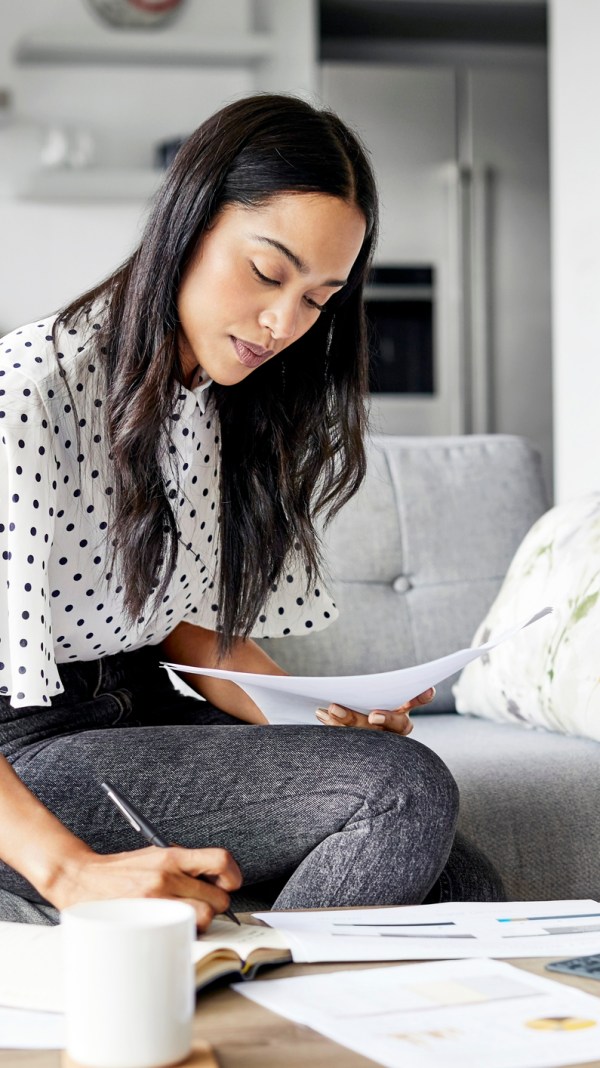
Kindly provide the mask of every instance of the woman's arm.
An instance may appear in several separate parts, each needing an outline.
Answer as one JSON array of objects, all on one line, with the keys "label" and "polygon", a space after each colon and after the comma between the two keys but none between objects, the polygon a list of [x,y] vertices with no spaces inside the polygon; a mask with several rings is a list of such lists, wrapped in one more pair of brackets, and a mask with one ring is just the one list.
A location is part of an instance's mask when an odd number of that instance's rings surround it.
[{"label": "woman's arm", "polygon": [[[232,653],[221,661],[217,655],[217,633],[182,621],[161,644],[162,654],[167,661],[192,666],[224,669],[283,676],[288,674],[251,640],[240,640],[235,643]],[[197,675],[183,675],[186,682],[210,702],[220,709],[245,722],[264,725],[268,721],[257,706],[240,687],[230,682]]]},{"label": "woman's arm", "polygon": [[187,849],[182,847],[158,848],[153,846],[119,854],[99,855],[67,829],[20,780],[6,759],[0,755],[0,857],[31,883],[44,898],[59,909],[80,901],[124,897],[165,897],[185,900],[194,907],[199,926],[206,927],[216,912],[222,912],[229,907],[229,892],[241,886],[241,872],[229,853],[221,849]]}]

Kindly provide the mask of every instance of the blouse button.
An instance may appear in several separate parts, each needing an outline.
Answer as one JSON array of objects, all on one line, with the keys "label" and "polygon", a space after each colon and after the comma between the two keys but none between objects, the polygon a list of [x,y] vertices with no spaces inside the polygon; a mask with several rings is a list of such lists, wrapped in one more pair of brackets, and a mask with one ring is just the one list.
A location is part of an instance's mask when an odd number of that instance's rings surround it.
[{"label": "blouse button", "polygon": [[393,581],[392,586],[393,590],[397,593],[405,593],[410,590],[412,585],[408,577],[404,575],[400,575]]}]

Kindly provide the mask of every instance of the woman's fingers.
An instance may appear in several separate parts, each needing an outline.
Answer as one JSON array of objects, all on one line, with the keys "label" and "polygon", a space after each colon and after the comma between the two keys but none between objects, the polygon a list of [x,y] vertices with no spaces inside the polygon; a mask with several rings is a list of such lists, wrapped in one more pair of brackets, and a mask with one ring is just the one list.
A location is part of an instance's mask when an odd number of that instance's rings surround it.
[{"label": "woman's fingers", "polygon": [[407,736],[413,729],[413,725],[409,717],[409,713],[413,708],[420,707],[429,703],[435,695],[435,688],[431,687],[397,709],[391,710],[373,710],[368,716],[341,705],[331,704],[326,708],[318,708],[315,714],[318,720],[324,725],[342,727],[351,727],[376,730],[383,730]]},{"label": "woman's fingers", "polygon": [[205,931],[210,925],[215,914],[213,909],[209,905],[194,898],[177,898],[193,908],[196,915],[196,926],[199,932]]},{"label": "woman's fingers", "polygon": [[428,689],[411,700],[401,707],[404,709],[409,709],[425,705],[431,702],[435,696],[436,692],[435,686]]},{"label": "woman's fingers", "polygon": [[230,852],[221,848],[209,848],[195,849],[173,846],[171,849],[182,871],[201,878],[227,891],[234,891],[241,887],[243,881],[242,872]]},{"label": "woman's fingers", "polygon": [[242,885],[242,876],[239,868],[232,856],[227,850],[218,848],[192,849],[172,845],[168,850],[162,850],[160,858],[171,875],[171,880],[166,885],[168,895],[188,900],[194,905],[199,926],[206,927],[213,915],[225,912],[230,906],[229,891],[237,889]]},{"label": "woman's fingers", "polygon": [[436,692],[435,687],[431,687],[425,691],[398,708],[390,711],[386,710],[373,710],[368,717],[369,723],[380,728],[404,735],[408,735],[413,729],[414,725],[408,716],[412,709],[424,706],[432,701]]},{"label": "woman's fingers", "polygon": [[324,725],[338,727],[349,727],[392,732],[404,735],[409,734],[413,727],[407,712],[398,709],[393,712],[377,710],[367,715],[339,705],[332,704],[326,708],[319,708],[316,712],[317,719]]},{"label": "woman's fingers", "polygon": [[407,735],[411,733],[413,726],[409,716],[409,711],[417,705],[426,704],[431,700],[431,695],[421,694],[406,704],[392,710],[377,708],[367,716],[362,712],[358,712],[351,708],[347,708],[343,705],[331,705],[327,708],[317,708],[315,715],[320,723],[324,726],[335,727],[361,727],[370,731],[389,731],[394,734]]},{"label": "woman's fingers", "polygon": [[332,704],[325,708],[319,708],[316,712],[316,716],[322,724],[329,726],[368,728],[369,725],[367,716],[356,711],[337,704]]},{"label": "woman's fingers", "polygon": [[410,719],[408,712],[403,708],[392,711],[384,710],[375,710],[368,715],[368,724],[374,729],[378,729],[392,732],[405,736],[411,733],[414,726]]}]

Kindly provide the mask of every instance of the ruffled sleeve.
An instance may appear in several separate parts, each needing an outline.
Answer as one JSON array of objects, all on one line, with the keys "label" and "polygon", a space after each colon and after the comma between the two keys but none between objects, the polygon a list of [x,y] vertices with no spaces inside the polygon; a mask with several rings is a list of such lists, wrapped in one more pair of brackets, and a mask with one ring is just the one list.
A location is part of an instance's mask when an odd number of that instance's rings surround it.
[{"label": "ruffled sleeve", "polygon": [[[306,634],[322,630],[339,617],[339,612],[322,580],[318,579],[312,586],[307,586],[305,566],[299,561],[288,561],[278,582],[274,584],[270,595],[251,632],[252,638],[272,638]],[[218,578],[206,573],[200,597],[187,617],[189,622],[210,630],[216,630],[218,607],[216,591]]]},{"label": "ruffled sleeve", "polygon": [[0,694],[9,695],[12,707],[48,705],[52,697],[63,689],[55,662],[52,633],[48,564],[54,533],[57,470],[52,441],[52,432],[44,405],[35,384],[14,370],[2,379],[3,392],[0,398],[0,490],[2,505],[0,520]]},{"label": "ruffled sleeve", "polygon": [[291,635],[300,635],[323,630],[339,616],[338,610],[322,580],[318,578],[312,585],[308,585],[305,565],[296,558],[291,558],[287,563],[277,583],[273,585],[271,594],[263,609],[252,632],[252,638],[273,638]]}]

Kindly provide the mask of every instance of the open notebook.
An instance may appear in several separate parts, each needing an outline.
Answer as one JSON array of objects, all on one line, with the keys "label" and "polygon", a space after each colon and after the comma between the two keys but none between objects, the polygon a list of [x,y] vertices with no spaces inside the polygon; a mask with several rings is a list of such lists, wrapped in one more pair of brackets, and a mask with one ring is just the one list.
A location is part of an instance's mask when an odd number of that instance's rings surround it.
[{"label": "open notebook", "polygon": [[[0,1006],[54,1012],[63,1012],[61,933],[61,926],[45,926],[0,922]],[[192,948],[197,988],[202,987],[225,975],[235,975],[240,978],[251,979],[259,966],[286,962],[292,959],[283,935],[267,926],[244,924],[238,927],[229,921],[217,919],[213,921],[208,931],[195,941]]]}]

